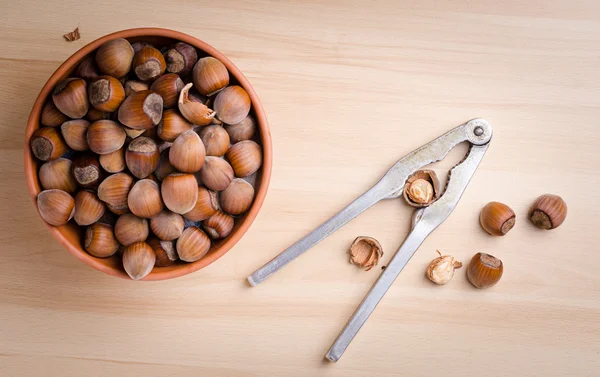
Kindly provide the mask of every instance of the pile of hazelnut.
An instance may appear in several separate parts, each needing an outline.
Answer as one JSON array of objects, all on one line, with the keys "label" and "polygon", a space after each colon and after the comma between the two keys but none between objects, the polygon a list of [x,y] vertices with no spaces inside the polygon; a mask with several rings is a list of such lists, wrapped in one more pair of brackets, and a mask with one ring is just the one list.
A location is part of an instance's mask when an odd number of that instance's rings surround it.
[{"label": "pile of hazelnut", "polygon": [[82,247],[93,256],[101,259],[121,254],[125,271],[133,279],[142,279],[155,268],[177,263],[198,261],[210,250],[212,240],[222,239],[231,234],[236,217],[249,210],[256,191],[251,183],[262,163],[262,149],[256,141],[256,120],[251,116],[251,98],[241,86],[230,84],[229,72],[223,63],[210,56],[204,56],[192,46],[179,42],[161,49],[144,42],[131,43],[125,39],[116,39],[107,42],[80,63],[72,76],[58,84],[42,111],[40,128],[35,131],[30,140],[31,153],[40,161],[39,180],[43,190],[37,197],[38,211],[49,225],[60,226],[72,221],[85,228]]}]

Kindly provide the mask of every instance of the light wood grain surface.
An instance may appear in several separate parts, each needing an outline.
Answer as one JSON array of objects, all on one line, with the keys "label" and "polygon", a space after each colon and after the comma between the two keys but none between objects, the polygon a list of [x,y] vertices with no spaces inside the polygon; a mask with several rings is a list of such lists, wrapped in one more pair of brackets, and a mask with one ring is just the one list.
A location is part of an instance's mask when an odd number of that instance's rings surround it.
[{"label": "light wood grain surface", "polygon": [[[598,231],[600,164],[600,4],[596,1],[365,1],[303,2],[274,1],[55,1],[3,1],[0,19],[0,277],[0,376],[298,376],[598,376],[600,372],[600,235]],[[248,76],[262,100],[272,128],[274,164],[270,190],[262,210],[246,236],[223,259],[192,275],[165,282],[138,283],[109,277],[75,260],[49,235],[28,197],[23,171],[22,144],[27,117],[39,90],[58,65],[85,43],[116,30],[145,26],[169,27],[196,36],[224,52]],[[381,270],[361,271],[347,262],[346,248],[357,235],[374,236],[384,245],[384,266],[406,236],[411,210],[399,201],[381,202],[254,290],[245,283],[245,277],[371,186],[399,157],[464,121],[477,116],[486,117],[496,129],[492,145],[456,210],[424,243],[337,365],[325,362],[322,357]],[[438,249],[465,262],[476,252],[488,252],[504,260],[505,276],[495,288],[480,291],[469,286],[462,269],[448,286],[434,286],[424,278],[425,267]],[[527,222],[526,212],[535,197],[548,191],[564,196],[570,212],[562,228],[544,233]],[[491,199],[510,204],[518,215],[516,228],[506,238],[490,238],[478,227],[478,210]],[[435,168],[441,172],[459,160],[466,149],[460,148]],[[61,36],[79,25],[83,39],[68,44]]]}]

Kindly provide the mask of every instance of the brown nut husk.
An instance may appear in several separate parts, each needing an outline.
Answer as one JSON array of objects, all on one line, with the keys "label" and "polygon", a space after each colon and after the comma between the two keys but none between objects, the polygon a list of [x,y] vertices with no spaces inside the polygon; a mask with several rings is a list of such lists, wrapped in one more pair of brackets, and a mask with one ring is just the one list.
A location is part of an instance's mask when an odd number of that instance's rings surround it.
[{"label": "brown nut husk", "polygon": [[134,129],[147,129],[158,125],[162,117],[163,109],[163,100],[160,95],[150,90],[144,90],[132,93],[123,101],[118,111],[118,121],[128,127]]},{"label": "brown nut husk", "polygon": [[152,248],[156,256],[155,267],[166,267],[174,264],[178,259],[177,253],[175,249],[174,241],[169,241],[161,240],[154,236],[150,236],[146,241]]},{"label": "brown nut husk", "polygon": [[217,59],[212,57],[205,57],[198,60],[193,70],[193,81],[196,88],[201,94],[210,96],[224,89],[229,83],[229,74],[227,69],[224,64]]},{"label": "brown nut husk", "polygon": [[105,179],[102,182],[98,187],[98,196],[102,201],[106,203],[111,211],[128,211],[128,195],[134,183],[133,177],[126,173],[121,172],[109,176]]},{"label": "brown nut husk", "polygon": [[150,226],[153,233],[161,240],[171,241],[180,237],[184,229],[184,221],[182,215],[166,210],[164,210],[150,220]]},{"label": "brown nut husk", "polygon": [[75,204],[73,197],[64,191],[56,189],[51,189],[49,190],[45,190],[39,193],[37,197],[37,204],[38,210],[42,218],[49,224],[55,226],[60,226],[65,224],[73,217]]},{"label": "brown nut husk", "polygon": [[106,154],[111,153],[123,147],[127,135],[126,134],[122,126],[116,122],[109,120],[100,120],[91,124],[88,128],[86,136],[90,150],[98,154]]},{"label": "brown nut husk", "polygon": [[225,157],[233,169],[236,177],[243,178],[248,176],[256,172],[262,164],[262,151],[260,146],[255,142],[251,140],[245,140],[232,145],[226,153]]},{"label": "brown nut husk", "polygon": [[565,201],[560,196],[551,194],[546,194],[539,197],[534,203],[530,212],[530,220],[539,228],[547,230],[556,228],[562,224],[566,218],[567,214],[567,206]]},{"label": "brown nut husk", "polygon": [[61,133],[66,143],[69,147],[75,151],[85,151],[89,149],[86,137],[87,131],[90,124],[87,120],[81,119],[77,119],[75,120],[69,120],[65,122],[61,125]]},{"label": "brown nut husk", "polygon": [[256,132],[256,122],[253,116],[247,115],[241,122],[237,124],[231,125],[225,125],[225,129],[230,137],[230,143],[234,144],[244,140],[248,140],[252,139]]},{"label": "brown nut husk", "polygon": [[126,166],[125,157],[125,147],[123,147],[118,150],[110,153],[99,156],[99,162],[104,170],[110,173],[116,173],[120,172],[124,170]]},{"label": "brown nut husk", "polygon": [[90,255],[101,258],[106,258],[115,254],[119,248],[119,244],[114,236],[113,227],[107,224],[101,223],[95,223],[86,228],[84,240],[84,248]]},{"label": "brown nut husk", "polygon": [[145,242],[136,242],[126,247],[123,253],[122,259],[123,261],[123,266],[128,275],[134,280],[140,280],[149,274],[152,270],[155,264],[156,256],[152,247]]},{"label": "brown nut husk", "polygon": [[163,54],[167,65],[166,71],[172,73],[181,75],[185,75],[191,71],[198,60],[197,51],[193,46],[182,42],[178,42],[170,48]]},{"label": "brown nut husk", "polygon": [[205,148],[200,138],[196,132],[190,130],[184,132],[175,139],[169,150],[169,162],[179,171],[187,173],[193,173],[199,171],[205,163]]},{"label": "brown nut husk", "polygon": [[67,150],[67,146],[58,130],[54,127],[41,127],[34,132],[30,140],[30,145],[31,151],[36,158],[42,161],[47,161],[54,160],[62,156]]},{"label": "brown nut husk", "polygon": [[503,272],[503,264],[501,260],[491,255],[484,253],[477,253],[472,258],[467,268],[467,278],[471,284],[478,288],[487,288],[496,284],[502,276]]},{"label": "brown nut husk", "polygon": [[194,262],[200,259],[209,251],[211,244],[210,238],[200,229],[192,226],[185,229],[179,238],[176,243],[176,250],[180,260],[187,262]]},{"label": "brown nut husk", "polygon": [[88,91],[89,101],[92,106],[98,110],[105,112],[113,112],[117,110],[125,98],[125,91],[120,81],[114,77],[105,75],[92,80],[88,87]]},{"label": "brown nut husk", "polygon": [[39,176],[40,184],[44,190],[55,189],[59,189],[71,194],[75,192],[77,188],[77,182],[71,173],[72,165],[72,161],[65,158],[58,158],[58,159],[46,162],[40,167]]},{"label": "brown nut husk", "polygon": [[148,81],[156,79],[164,73],[166,69],[166,63],[162,54],[155,48],[151,46],[145,46],[135,53],[132,65],[134,72],[141,81]]},{"label": "brown nut husk", "polygon": [[50,127],[55,127],[59,126],[66,121],[70,119],[58,110],[54,104],[52,100],[49,100],[44,106],[42,110],[41,116],[41,120],[42,125]]},{"label": "brown nut husk", "polygon": [[490,202],[483,207],[480,214],[480,224],[485,231],[491,235],[496,236],[503,236],[509,232],[514,227],[516,218],[513,210],[505,204],[498,202]]},{"label": "brown nut husk", "polygon": [[462,263],[456,260],[453,256],[447,255],[442,256],[442,255],[437,249],[436,251],[440,256],[431,261],[427,268],[426,273],[427,278],[434,283],[439,285],[443,285],[449,282],[453,278],[454,274],[454,270],[462,267]]},{"label": "brown nut husk", "polygon": [[136,216],[131,213],[125,213],[118,218],[115,225],[114,230],[116,238],[122,245],[127,246],[136,242],[145,241],[149,234],[149,229],[147,220]]},{"label": "brown nut husk", "polygon": [[408,178],[403,191],[403,196],[405,200],[410,206],[418,208],[429,206],[438,199],[440,195],[439,182],[437,175],[434,170],[424,169],[416,172]]},{"label": "brown nut husk", "polygon": [[72,163],[72,175],[80,186],[88,188],[97,188],[104,178],[104,174],[99,163],[98,155],[88,152],[75,157]]},{"label": "brown nut husk", "polygon": [[190,122],[196,125],[201,126],[208,125],[215,116],[215,111],[211,109],[203,103],[195,100],[188,94],[193,85],[192,83],[189,83],[181,90],[178,102],[178,108],[182,116]]},{"label": "brown nut husk", "polygon": [[134,184],[128,195],[128,206],[130,211],[136,216],[144,218],[152,218],[160,214],[164,207],[161,196],[159,186],[157,183],[149,179],[142,179]]},{"label": "brown nut husk", "polygon": [[94,223],[100,219],[104,214],[106,208],[105,204],[101,201],[93,191],[86,190],[82,190],[77,193],[74,199],[75,200],[74,219],[77,224],[81,226],[86,226]]},{"label": "brown nut husk", "polygon": [[249,96],[245,90],[241,87],[236,85],[225,87],[216,97],[214,103],[214,109],[218,119],[227,124],[236,124],[241,122],[249,113],[251,106],[251,101]]},{"label": "brown nut husk", "polygon": [[180,135],[184,132],[189,131],[193,129],[192,123],[188,122],[184,117],[180,115],[178,111],[173,109],[169,109],[164,112],[162,121],[157,128],[157,135],[163,140],[168,142],[172,142]]},{"label": "brown nut husk", "polygon": [[349,262],[363,268],[368,271],[378,264],[379,260],[383,255],[383,250],[379,242],[375,238],[364,236],[362,236],[355,239],[350,247],[349,252],[350,257]]},{"label": "brown nut husk", "polygon": [[179,94],[184,85],[184,84],[180,77],[176,74],[172,73],[168,73],[156,79],[149,89],[160,95],[163,99],[163,108],[169,108],[174,107],[177,105]]},{"label": "brown nut husk", "polygon": [[240,215],[249,209],[254,199],[254,188],[251,184],[244,180],[236,177],[226,189],[219,194],[219,202],[222,209],[226,212],[232,215]]},{"label": "brown nut husk", "polygon": [[229,148],[230,144],[230,139],[228,134],[226,130],[222,127],[218,125],[210,125],[200,129],[198,133],[204,145],[206,152],[206,156],[215,156],[220,157],[224,156]]},{"label": "brown nut husk", "polygon": [[103,74],[115,77],[121,77],[126,75],[130,71],[134,55],[134,51],[132,45],[125,39],[119,38],[104,43],[97,51],[95,59],[99,69]]},{"label": "brown nut husk", "polygon": [[126,164],[131,173],[136,177],[140,179],[144,179],[156,169],[159,163],[160,154],[156,143],[150,138],[141,136],[133,140],[127,147],[125,155]]},{"label": "brown nut husk", "polygon": [[54,90],[52,97],[54,104],[58,110],[70,118],[73,119],[83,118],[86,114],[88,112],[89,104],[87,93],[87,85],[84,79],[76,78],[67,78],[59,83]]},{"label": "brown nut husk", "polygon": [[168,176],[162,181],[161,188],[161,193],[165,206],[172,211],[179,214],[184,214],[192,210],[196,203],[198,196],[198,184],[196,178],[191,174],[175,173]]},{"label": "brown nut husk", "polygon": [[220,208],[217,195],[214,191],[209,190],[204,187],[200,186],[198,189],[198,196],[197,200],[193,209],[183,215],[187,219],[193,221],[202,221],[207,219],[217,212]]}]

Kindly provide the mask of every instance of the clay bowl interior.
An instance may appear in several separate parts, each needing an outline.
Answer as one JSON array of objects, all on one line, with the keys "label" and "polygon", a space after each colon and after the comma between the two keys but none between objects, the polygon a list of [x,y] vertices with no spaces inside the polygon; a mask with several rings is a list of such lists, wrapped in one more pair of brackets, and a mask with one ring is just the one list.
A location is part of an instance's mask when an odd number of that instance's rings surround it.
[{"label": "clay bowl interior", "polygon": [[[173,30],[154,28],[139,28],[116,32],[93,41],[68,58],[52,75],[44,86],[35,102],[27,124],[25,140],[25,171],[29,192],[36,208],[36,199],[41,189],[38,178],[38,171],[41,164],[31,153],[29,141],[34,131],[40,127],[40,119],[42,107],[58,82],[70,76],[81,60],[107,41],[118,38],[125,38],[132,42],[145,41],[159,47],[181,41],[198,48],[199,56],[210,55],[224,63],[230,73],[230,85],[235,84],[242,86],[250,96],[252,103],[251,113],[257,119],[258,133],[254,138],[263,148],[263,165],[256,174],[254,181],[255,199],[249,211],[241,217],[237,218],[232,233],[226,238],[213,243],[208,253],[198,261],[191,263],[179,262],[172,266],[156,268],[142,280],[161,280],[182,276],[200,269],[212,263],[231,249],[240,239],[248,229],[258,213],[266,195],[270,178],[272,161],[271,138],[265,113],[253,88],[238,68],[221,53],[208,44],[193,37]],[[77,226],[72,219],[68,224],[58,227],[47,225],[54,237],[72,254],[87,264],[101,271],[114,276],[129,279],[122,266],[121,258],[116,255],[106,259],[93,257],[82,248],[84,228]]]}]

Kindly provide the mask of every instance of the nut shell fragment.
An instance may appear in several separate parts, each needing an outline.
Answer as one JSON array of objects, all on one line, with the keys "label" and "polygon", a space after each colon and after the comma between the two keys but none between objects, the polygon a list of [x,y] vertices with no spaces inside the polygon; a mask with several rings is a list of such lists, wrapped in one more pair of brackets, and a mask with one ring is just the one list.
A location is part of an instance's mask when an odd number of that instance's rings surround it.
[{"label": "nut shell fragment", "polygon": [[453,256],[447,255],[441,255],[440,252],[436,250],[439,255],[440,256],[431,261],[427,268],[426,273],[427,278],[434,283],[439,285],[443,285],[449,282],[453,278],[454,274],[454,270],[462,267],[462,263],[456,260]]},{"label": "nut shell fragment", "polygon": [[403,191],[403,196],[405,200],[410,206],[419,208],[429,206],[438,199],[440,195],[439,182],[437,175],[434,170],[424,169],[416,172],[408,178]]},{"label": "nut shell fragment", "polygon": [[381,245],[375,238],[362,236],[355,239],[350,247],[349,251],[350,257],[349,262],[363,268],[367,271],[378,264],[379,260],[383,255],[383,251]]}]

